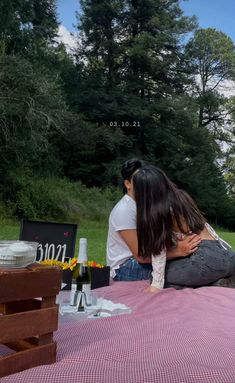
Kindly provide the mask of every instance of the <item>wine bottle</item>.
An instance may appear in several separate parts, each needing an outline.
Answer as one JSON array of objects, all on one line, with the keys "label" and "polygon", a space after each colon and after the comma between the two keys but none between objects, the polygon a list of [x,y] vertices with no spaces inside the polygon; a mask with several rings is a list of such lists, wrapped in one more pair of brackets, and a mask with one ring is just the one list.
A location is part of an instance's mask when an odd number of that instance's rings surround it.
[{"label": "wine bottle", "polygon": [[83,293],[80,300],[78,307],[78,311],[84,311],[85,309],[85,305],[87,302],[90,289],[91,283],[90,271],[88,267],[87,250],[87,239],[85,238],[80,238],[79,245],[79,249],[78,258],[77,262],[79,266],[79,272],[77,278],[77,290]]}]

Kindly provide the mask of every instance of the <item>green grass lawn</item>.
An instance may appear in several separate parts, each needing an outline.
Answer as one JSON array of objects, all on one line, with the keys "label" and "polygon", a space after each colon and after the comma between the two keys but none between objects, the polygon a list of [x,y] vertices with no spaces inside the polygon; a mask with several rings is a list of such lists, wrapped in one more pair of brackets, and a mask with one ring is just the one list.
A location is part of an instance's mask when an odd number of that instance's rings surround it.
[{"label": "green grass lawn", "polygon": [[[76,256],[78,253],[79,238],[83,237],[87,238],[88,242],[88,259],[93,260],[105,264],[106,247],[107,229],[107,224],[103,223],[87,221],[78,225],[78,229],[77,236],[75,254]],[[20,223],[15,221],[2,221],[0,228],[0,240],[10,240],[19,239],[20,227]],[[217,233],[235,249],[235,233],[218,230],[217,229]]]},{"label": "green grass lawn", "polygon": [[220,237],[231,245],[234,251],[235,251],[235,233],[233,232],[227,232],[219,230],[216,230],[216,231]]}]

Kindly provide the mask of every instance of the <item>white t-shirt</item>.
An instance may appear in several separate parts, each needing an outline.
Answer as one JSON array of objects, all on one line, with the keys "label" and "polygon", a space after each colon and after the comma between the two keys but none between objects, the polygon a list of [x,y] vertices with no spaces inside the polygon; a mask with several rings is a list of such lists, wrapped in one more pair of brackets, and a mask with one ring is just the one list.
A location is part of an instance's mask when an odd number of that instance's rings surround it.
[{"label": "white t-shirt", "polygon": [[133,256],[129,248],[125,242],[121,237],[118,232],[122,230],[136,229],[136,204],[133,198],[126,194],[122,198],[114,207],[110,214],[109,219],[109,226],[107,242],[107,247],[106,260],[111,269],[111,277],[114,277],[116,274],[115,270],[117,270],[120,266],[122,264],[131,257]]},{"label": "white t-shirt", "polygon": [[[107,242],[107,249],[106,258],[107,265],[109,265],[111,269],[111,277],[114,278],[116,274],[116,271],[120,266],[122,264],[131,257],[133,257],[133,255],[125,242],[121,237],[118,232],[122,230],[136,229],[136,204],[133,198],[126,194],[125,194],[119,202],[115,206],[111,212],[109,218],[109,228]],[[166,251],[162,251],[157,257],[152,256],[152,264],[153,268],[152,277],[152,286],[162,289],[164,286],[164,279],[166,259]]]}]

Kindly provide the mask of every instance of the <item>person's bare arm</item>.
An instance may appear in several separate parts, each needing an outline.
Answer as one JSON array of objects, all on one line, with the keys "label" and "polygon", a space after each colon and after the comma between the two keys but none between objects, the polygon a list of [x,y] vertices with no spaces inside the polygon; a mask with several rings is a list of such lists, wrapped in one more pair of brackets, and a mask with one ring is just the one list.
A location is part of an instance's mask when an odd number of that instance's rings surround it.
[{"label": "person's bare arm", "polygon": [[[183,257],[187,256],[196,251],[201,240],[200,236],[195,234],[188,236],[184,239],[177,242],[177,246],[167,251],[167,260],[171,260],[179,257]],[[147,258],[143,258],[138,256],[138,244],[137,233],[135,229],[128,230],[123,230],[118,232],[121,237],[125,242],[129,248],[133,255],[139,263],[151,263],[151,257]]]},{"label": "person's bare arm", "polygon": [[131,252],[135,258],[139,263],[151,263],[151,257],[147,258],[143,258],[138,256],[138,242],[137,233],[135,229],[131,229],[129,230],[123,230],[118,232],[121,237],[125,242],[129,248]]}]

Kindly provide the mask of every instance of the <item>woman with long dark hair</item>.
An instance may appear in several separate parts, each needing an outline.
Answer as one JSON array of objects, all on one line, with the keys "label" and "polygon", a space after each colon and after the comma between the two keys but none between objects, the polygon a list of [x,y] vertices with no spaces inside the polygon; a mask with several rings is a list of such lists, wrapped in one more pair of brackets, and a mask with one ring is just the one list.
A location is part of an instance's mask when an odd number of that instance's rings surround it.
[{"label": "woman with long dark hair", "polygon": [[[164,287],[164,277],[166,272],[168,284],[172,278],[174,284],[192,287],[200,286],[211,283],[221,278],[228,277],[235,273],[235,254],[229,245],[221,239],[207,222],[195,203],[192,199],[185,191],[178,189],[176,185],[170,180],[162,170],[150,165],[146,165],[137,170],[132,177],[133,184],[134,198],[136,202],[137,212],[137,221],[138,255],[144,259],[151,256],[153,269],[152,276],[153,277],[151,286],[149,290],[155,292]],[[202,240],[195,252],[189,256],[181,259],[168,262],[166,268],[166,252],[175,246],[178,241],[193,233],[198,234]],[[177,267],[173,266],[173,262],[177,262]],[[187,280],[184,279],[187,274]]]}]

